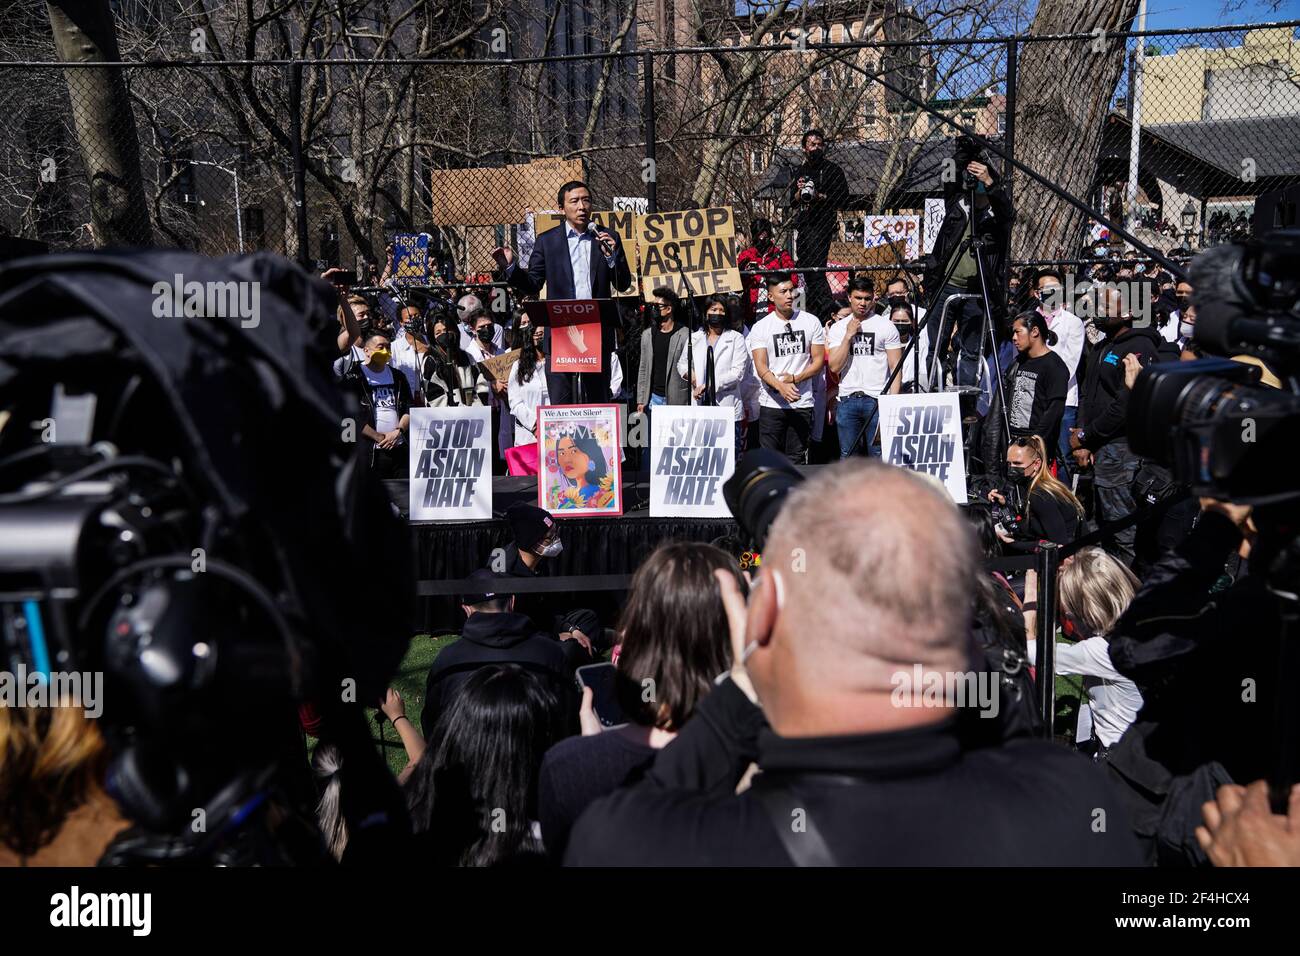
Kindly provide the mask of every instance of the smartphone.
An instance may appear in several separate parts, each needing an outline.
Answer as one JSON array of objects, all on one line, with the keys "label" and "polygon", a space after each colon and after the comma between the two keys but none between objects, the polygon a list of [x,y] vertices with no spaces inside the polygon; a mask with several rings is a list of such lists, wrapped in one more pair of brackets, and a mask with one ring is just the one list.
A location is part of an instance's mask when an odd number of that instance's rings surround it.
[{"label": "smartphone", "polygon": [[627,725],[629,721],[619,704],[615,690],[616,668],[613,663],[597,663],[577,668],[575,675],[580,690],[585,687],[590,687],[593,692],[593,709],[600,722],[603,729],[611,729]]},{"label": "smartphone", "polygon": [[335,273],[330,277],[333,284],[349,286],[350,287],[358,284],[357,274],[355,270],[346,270]]}]

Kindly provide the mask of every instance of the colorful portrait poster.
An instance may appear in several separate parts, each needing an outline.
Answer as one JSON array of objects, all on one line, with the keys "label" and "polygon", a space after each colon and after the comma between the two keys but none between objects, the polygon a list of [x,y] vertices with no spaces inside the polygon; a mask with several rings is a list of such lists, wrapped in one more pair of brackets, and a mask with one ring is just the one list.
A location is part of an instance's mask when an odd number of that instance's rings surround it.
[{"label": "colorful portrait poster", "polygon": [[537,433],[540,443],[538,486],[538,505],[557,517],[619,515],[623,512],[621,473],[620,423],[619,418],[621,406],[610,404],[594,405],[559,405],[538,407]]}]

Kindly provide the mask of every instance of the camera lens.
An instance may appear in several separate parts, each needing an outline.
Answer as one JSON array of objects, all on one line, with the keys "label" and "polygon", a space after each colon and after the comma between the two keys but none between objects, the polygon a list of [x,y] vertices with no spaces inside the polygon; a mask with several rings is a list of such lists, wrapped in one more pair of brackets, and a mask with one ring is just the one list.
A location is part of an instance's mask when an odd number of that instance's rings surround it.
[{"label": "camera lens", "polygon": [[768,531],[791,488],[804,479],[785,456],[769,449],[759,449],[745,454],[738,463],[734,474],[723,486],[724,497],[730,510],[744,533],[750,536],[760,549],[764,546]]}]

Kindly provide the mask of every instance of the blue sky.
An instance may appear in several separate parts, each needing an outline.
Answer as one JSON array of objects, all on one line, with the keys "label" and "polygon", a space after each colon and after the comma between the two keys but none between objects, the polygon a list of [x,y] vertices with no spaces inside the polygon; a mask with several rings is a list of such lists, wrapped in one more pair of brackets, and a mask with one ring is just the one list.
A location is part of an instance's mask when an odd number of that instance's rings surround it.
[{"label": "blue sky", "polygon": [[1300,19],[1300,0],[1283,0],[1275,11],[1269,0],[1147,0],[1147,28],[1152,30],[1190,27]]}]

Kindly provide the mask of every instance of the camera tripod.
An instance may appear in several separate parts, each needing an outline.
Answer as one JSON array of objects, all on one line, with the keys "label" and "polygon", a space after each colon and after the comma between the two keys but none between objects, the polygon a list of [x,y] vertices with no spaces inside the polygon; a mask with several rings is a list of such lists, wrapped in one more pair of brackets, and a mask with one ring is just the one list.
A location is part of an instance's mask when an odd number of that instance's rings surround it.
[{"label": "camera tripod", "polygon": [[[940,391],[941,367],[953,329],[949,316],[949,307],[954,300],[980,299],[983,307],[983,319],[978,357],[979,364],[983,365],[986,344],[992,343],[991,355],[1005,443],[1010,437],[1009,415],[1005,400],[1002,369],[997,349],[997,339],[993,326],[993,312],[989,298],[983,250],[993,241],[977,235],[974,227],[976,210],[975,202],[976,185],[973,179],[967,185],[966,195],[971,236],[959,243],[950,256],[944,278],[931,293],[929,312],[933,312],[934,307],[961,259],[968,250],[975,260],[980,281],[980,293],[960,293],[946,298],[936,321],[932,325],[939,333],[930,344],[931,352],[926,385],[926,391]],[[887,394],[912,350],[917,347],[919,336],[914,306],[911,311],[913,334],[898,365],[890,374],[881,390],[881,394]],[[852,455],[863,441],[870,421],[863,425],[847,454]],[[966,441],[966,469],[969,476],[971,451],[970,442]],[[876,415],[877,429],[870,439],[873,443],[880,429],[880,417]]]}]

